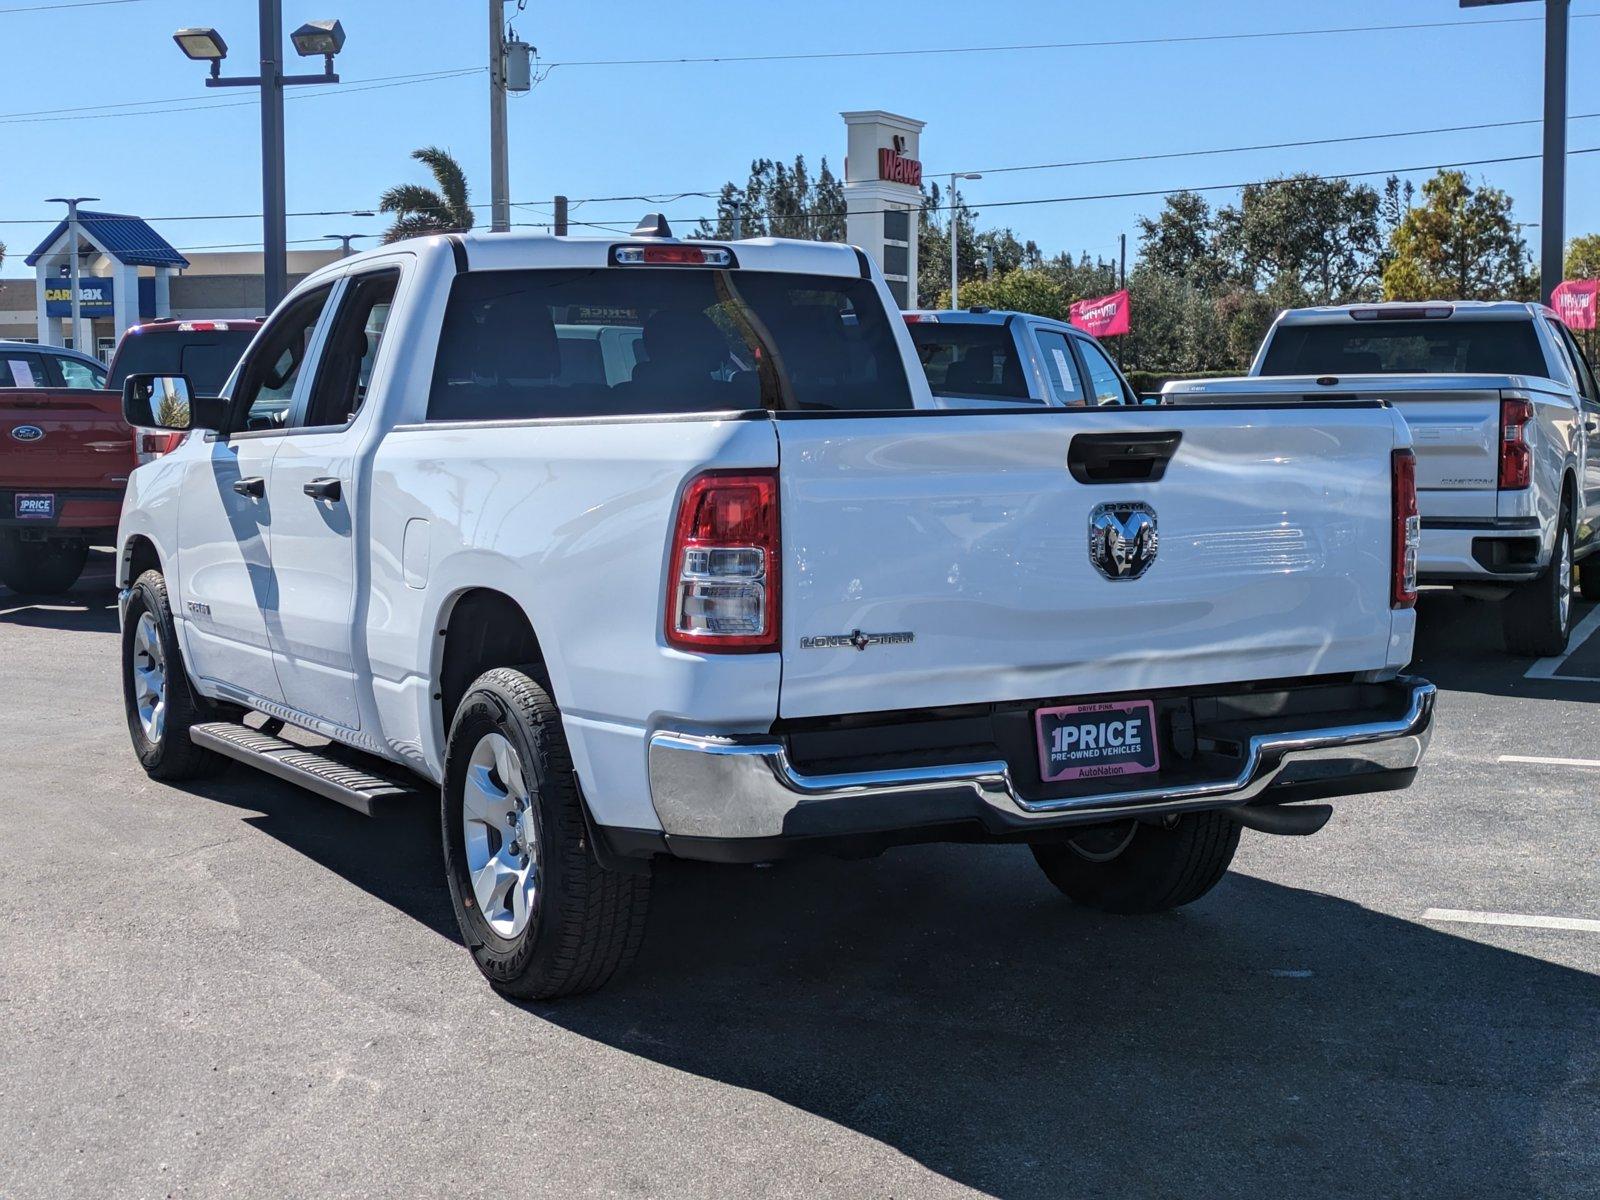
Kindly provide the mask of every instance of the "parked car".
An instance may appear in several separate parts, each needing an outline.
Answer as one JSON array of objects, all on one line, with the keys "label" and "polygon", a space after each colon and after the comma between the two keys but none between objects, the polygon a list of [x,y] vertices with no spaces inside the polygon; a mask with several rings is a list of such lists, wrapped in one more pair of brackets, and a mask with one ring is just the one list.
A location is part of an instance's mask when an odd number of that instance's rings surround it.
[{"label": "parked car", "polygon": [[0,343],[0,427],[8,436],[0,437],[0,583],[22,594],[45,595],[66,591],[80,577],[91,545],[113,543],[125,485],[133,467],[172,450],[184,436],[177,432],[130,429],[122,415],[122,381],[133,371],[184,373],[207,394],[218,392],[261,323],[261,319],[160,321],[130,328],[119,342],[109,368],[88,356],[66,349],[22,343]]},{"label": "parked car", "polygon": [[[673,239],[649,220],[630,238],[441,235],[348,257],[304,279],[268,321],[221,398],[202,397],[182,376],[129,375],[124,398],[131,424],[212,431],[133,473],[119,533],[124,698],[134,752],[153,778],[192,779],[235,759],[364,811],[407,794],[437,797],[454,914],[478,968],[503,992],[545,998],[599,987],[634,954],[642,935],[653,858],[750,862],[803,853],[869,854],[900,843],[942,840],[1026,842],[1051,882],[1077,901],[1117,913],[1162,911],[1205,895],[1229,867],[1242,829],[1314,833],[1332,810],[1291,802],[1409,785],[1430,732],[1433,686],[1402,674],[1412,644],[1411,459],[1404,422],[1375,401],[1322,412],[1253,405],[940,412],[878,269],[848,246],[764,239],[722,245]],[[605,339],[630,358],[625,379],[595,372],[586,326],[625,331]]]},{"label": "parked car", "polygon": [[1139,403],[1139,399],[1119,369],[1094,338],[1068,324],[1032,314],[976,307],[962,310],[923,310],[904,313],[927,380],[938,404],[945,407],[1000,407],[1032,402],[1053,406],[1101,406]]},{"label": "parked car", "polygon": [[48,388],[99,389],[106,387],[107,371],[106,365],[90,355],[66,348],[25,342],[0,341],[0,394],[12,389],[30,390]]},{"label": "parked car", "polygon": [[119,396],[105,390],[106,366],[85,355],[57,347],[10,342],[0,343],[0,583],[22,594],[50,594],[68,589],[81,574],[91,541],[112,542],[126,482],[134,464],[129,430],[122,420]]},{"label": "parked car", "polygon": [[[1420,581],[1499,600],[1508,650],[1547,657],[1564,651],[1571,633],[1574,566],[1600,548],[1600,387],[1575,340],[1550,307],[1508,302],[1426,302],[1316,308],[1285,311],[1269,330],[1246,378],[1176,382],[1165,387],[1164,397],[1188,403],[1248,399],[1324,403],[1378,397],[1391,401],[1408,421],[1415,446],[1421,519]],[[1584,596],[1600,600],[1600,559],[1595,570],[1582,573]]]}]

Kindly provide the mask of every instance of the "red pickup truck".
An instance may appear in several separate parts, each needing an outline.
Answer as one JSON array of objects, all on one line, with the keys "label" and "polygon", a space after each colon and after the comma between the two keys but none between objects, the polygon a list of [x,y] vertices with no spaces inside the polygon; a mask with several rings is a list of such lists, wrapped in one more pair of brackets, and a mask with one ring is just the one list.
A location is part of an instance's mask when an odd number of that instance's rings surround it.
[{"label": "red pickup truck", "polygon": [[109,371],[87,356],[53,347],[0,342],[0,583],[23,594],[55,594],[69,589],[82,572],[90,546],[113,541],[128,476],[136,464],[170,448],[167,434],[135,433],[121,417],[121,383],[129,373],[187,374],[197,394],[216,395],[262,322],[258,319],[216,321],[162,321],[134,327],[121,338]]}]

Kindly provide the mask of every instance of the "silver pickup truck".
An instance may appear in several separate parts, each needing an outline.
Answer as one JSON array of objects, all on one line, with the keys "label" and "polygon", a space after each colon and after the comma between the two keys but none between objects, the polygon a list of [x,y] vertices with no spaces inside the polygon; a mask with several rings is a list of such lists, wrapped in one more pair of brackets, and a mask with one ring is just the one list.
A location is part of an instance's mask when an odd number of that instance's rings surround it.
[{"label": "silver pickup truck", "polygon": [[[1269,330],[1246,378],[1172,382],[1162,390],[1166,402],[1390,400],[1413,431],[1421,520],[1419,581],[1505,602],[1501,608],[1507,648],[1515,653],[1551,655],[1563,652],[1571,632],[1574,567],[1600,546],[1600,386],[1572,335],[1546,305],[1510,302],[1424,302],[1286,310]],[[1600,600],[1599,558],[1587,573],[1579,572],[1584,597]]]}]

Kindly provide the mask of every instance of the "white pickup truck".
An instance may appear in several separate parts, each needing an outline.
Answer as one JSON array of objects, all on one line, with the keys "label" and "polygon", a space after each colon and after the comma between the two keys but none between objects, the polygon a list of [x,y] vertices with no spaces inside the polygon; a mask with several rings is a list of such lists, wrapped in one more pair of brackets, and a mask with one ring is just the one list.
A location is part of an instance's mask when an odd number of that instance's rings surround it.
[{"label": "white pickup truck", "polygon": [[[1500,609],[1507,648],[1516,653],[1553,656],[1565,650],[1571,631],[1574,565],[1600,548],[1600,389],[1576,342],[1552,309],[1542,305],[1511,302],[1426,302],[1287,310],[1273,323],[1246,378],[1169,382],[1163,396],[1184,403],[1274,400],[1301,404],[1374,397],[1391,401],[1409,424],[1414,442],[1422,529],[1419,577],[1425,585],[1448,585],[1481,598],[1505,600]],[[1600,600],[1600,569],[1579,572],[1584,597]]]},{"label": "white pickup truck", "polygon": [[1028,843],[1051,882],[1080,902],[1119,912],[1156,911],[1198,899],[1226,872],[1241,830],[1314,833],[1330,810],[1309,800],[1408,785],[1432,727],[1433,687],[1401,673],[1411,655],[1415,518],[1408,433],[1392,408],[1367,401],[1317,411],[1276,407],[936,410],[908,333],[876,268],[849,246],[778,241],[678,242],[655,220],[623,239],[440,235],[346,258],[306,278],[271,316],[219,398],[198,397],[181,376],[134,376],[123,398],[132,424],[192,431],[177,450],[133,473],[119,532],[124,694],[133,749],[152,777],[182,781],[238,760],[365,811],[416,793],[439,802],[446,874],[464,940],[493,986],[514,995],[551,997],[600,986],[640,945],[653,857],[758,862],[801,851],[865,855],[900,842],[984,839]]}]

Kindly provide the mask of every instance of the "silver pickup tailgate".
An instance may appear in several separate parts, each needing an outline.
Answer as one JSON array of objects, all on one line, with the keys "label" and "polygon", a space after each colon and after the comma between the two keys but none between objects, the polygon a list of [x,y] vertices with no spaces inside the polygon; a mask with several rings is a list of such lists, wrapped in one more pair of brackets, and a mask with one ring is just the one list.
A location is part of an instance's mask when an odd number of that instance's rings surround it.
[{"label": "silver pickup tailgate", "polygon": [[[1049,697],[1132,695],[1155,689],[1381,669],[1391,664],[1391,457],[1405,430],[1382,405],[1354,403],[1310,408],[1247,405],[900,415],[785,414],[778,418],[784,544],[781,715],[789,718]],[[1163,471],[1139,463],[1171,435]]]},{"label": "silver pickup tailgate", "polygon": [[1429,517],[1495,517],[1499,466],[1500,402],[1505,391],[1526,392],[1527,378],[1516,376],[1430,374],[1426,375],[1346,375],[1334,379],[1290,376],[1184,381],[1168,385],[1163,396],[1185,403],[1283,400],[1310,403],[1357,398],[1389,400],[1410,426],[1417,462],[1417,483],[1423,513]]}]

